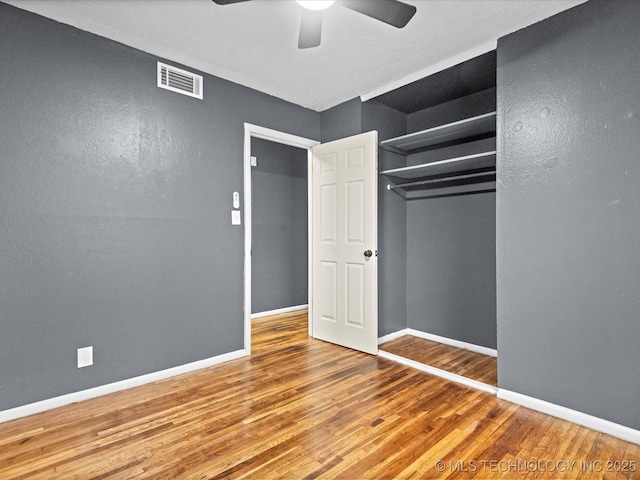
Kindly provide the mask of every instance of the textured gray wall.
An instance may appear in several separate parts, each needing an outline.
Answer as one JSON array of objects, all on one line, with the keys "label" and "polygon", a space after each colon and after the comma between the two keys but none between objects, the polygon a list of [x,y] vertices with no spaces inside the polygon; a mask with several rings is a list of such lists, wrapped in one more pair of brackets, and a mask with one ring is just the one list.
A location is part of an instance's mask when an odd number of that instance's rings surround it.
[{"label": "textured gray wall", "polygon": [[324,143],[338,139],[362,133],[362,103],[359,98],[355,98],[326,110],[321,113],[321,122],[322,136],[321,141]]},{"label": "textured gray wall", "polygon": [[[156,57],[0,3],[0,113],[0,410],[192,362],[243,348],[243,228],[231,226],[232,191],[242,191],[243,121],[310,138],[320,138],[320,114],[205,74],[203,101],[156,88]],[[95,366],[76,369],[76,349],[94,345]]]},{"label": "textured gray wall", "polygon": [[258,158],[257,167],[252,167],[252,312],[256,313],[308,303],[308,209],[307,150],[259,139],[253,137],[251,147],[252,154]]},{"label": "textured gray wall", "polygon": [[594,0],[499,40],[498,49],[499,152],[497,206],[498,276],[498,314],[499,386],[635,428],[640,428],[640,320],[640,296],[638,292],[640,273],[640,39],[640,1]]},{"label": "textured gray wall", "polygon": [[[407,200],[407,324],[409,328],[481,346],[495,349],[497,345],[496,294],[496,221],[495,192],[436,198]],[[412,132],[495,110],[495,89],[491,89],[408,115],[408,131]],[[408,157],[408,164],[413,165],[495,149],[495,139],[490,138],[425,152]]]}]

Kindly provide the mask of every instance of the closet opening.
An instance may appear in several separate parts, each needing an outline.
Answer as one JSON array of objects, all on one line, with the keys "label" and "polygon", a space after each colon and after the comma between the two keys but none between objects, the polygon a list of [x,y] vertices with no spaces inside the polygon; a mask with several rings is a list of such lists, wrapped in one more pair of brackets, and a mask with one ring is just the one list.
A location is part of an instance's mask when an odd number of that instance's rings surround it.
[{"label": "closet opening", "polygon": [[385,329],[385,319],[380,317],[381,355],[493,393],[497,391],[496,245],[496,52],[492,51],[370,100],[402,113],[406,122],[404,135],[381,139],[380,197],[381,227],[391,222],[384,218],[385,212],[403,213],[406,223],[403,235],[381,235],[381,252],[397,249],[405,252],[406,264],[399,268],[388,266],[379,275],[395,275],[395,282],[407,288],[380,289],[381,302],[392,301],[389,297],[405,294],[406,329]]}]

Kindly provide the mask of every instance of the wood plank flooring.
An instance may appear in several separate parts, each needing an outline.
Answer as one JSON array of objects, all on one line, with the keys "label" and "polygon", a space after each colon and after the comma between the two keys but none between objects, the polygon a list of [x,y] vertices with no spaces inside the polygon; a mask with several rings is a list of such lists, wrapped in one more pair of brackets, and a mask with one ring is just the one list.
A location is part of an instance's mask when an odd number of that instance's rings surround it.
[{"label": "wood plank flooring", "polygon": [[[374,356],[370,356],[308,338],[304,312],[254,321],[254,355],[221,365],[18,420],[0,424],[0,479],[321,479],[571,479],[640,479],[638,468],[640,447],[515,405],[495,397]],[[607,465],[618,471],[606,472]]]},{"label": "wood plank flooring", "polygon": [[393,354],[427,365],[431,366],[493,386],[497,387],[497,358],[451,346],[409,335],[398,338],[380,345],[380,349]]}]

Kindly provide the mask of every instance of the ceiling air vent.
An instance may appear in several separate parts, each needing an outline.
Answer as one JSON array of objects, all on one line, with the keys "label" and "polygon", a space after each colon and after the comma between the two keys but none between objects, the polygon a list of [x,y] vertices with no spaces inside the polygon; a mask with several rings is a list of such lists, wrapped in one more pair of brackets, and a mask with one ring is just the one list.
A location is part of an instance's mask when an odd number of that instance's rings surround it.
[{"label": "ceiling air vent", "polygon": [[197,98],[203,99],[203,93],[202,86],[203,80],[202,76],[165,64],[158,62],[158,87]]}]

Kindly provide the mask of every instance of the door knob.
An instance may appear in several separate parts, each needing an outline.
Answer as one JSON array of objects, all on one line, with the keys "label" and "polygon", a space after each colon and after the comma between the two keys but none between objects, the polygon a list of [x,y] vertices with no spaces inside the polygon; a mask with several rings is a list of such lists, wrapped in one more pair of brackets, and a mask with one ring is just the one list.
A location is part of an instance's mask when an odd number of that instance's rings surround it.
[{"label": "door knob", "polygon": [[364,252],[364,256],[367,257],[372,257],[373,254],[371,250],[367,250]]}]

